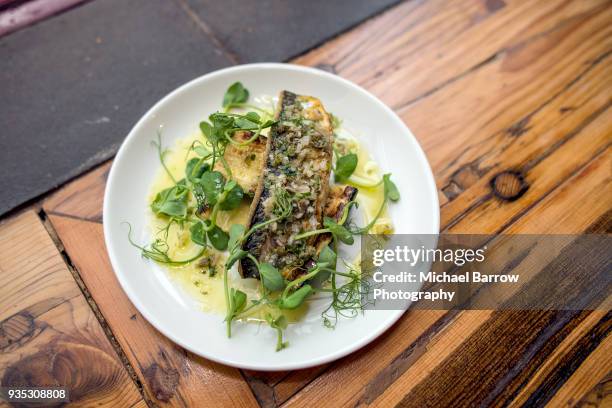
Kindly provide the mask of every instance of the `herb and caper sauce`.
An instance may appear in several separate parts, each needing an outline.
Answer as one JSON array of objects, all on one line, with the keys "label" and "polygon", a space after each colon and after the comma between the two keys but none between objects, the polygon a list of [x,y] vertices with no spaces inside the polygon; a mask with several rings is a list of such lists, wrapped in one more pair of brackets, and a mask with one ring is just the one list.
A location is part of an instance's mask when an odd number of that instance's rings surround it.
[{"label": "herb and caper sauce", "polygon": [[[389,231],[390,222],[386,214],[388,203],[399,200],[399,194],[389,175],[379,176],[375,165],[356,143],[339,136],[340,120],[327,112],[316,98],[296,95],[286,91],[282,92],[276,115],[257,104],[249,103],[249,92],[240,82],[231,85],[224,96],[221,108],[199,124],[200,134],[179,142],[172,151],[164,150],[160,133],[154,143],[162,167],[149,201],[154,237],[149,245],[140,245],[133,240],[130,226],[128,238],[144,257],[163,265],[197,297],[208,311],[224,310],[227,335],[231,337],[233,323],[238,320],[265,323],[276,332],[276,351],[288,346],[284,333],[289,324],[299,323],[314,293],[329,294],[329,303],[321,315],[323,325],[333,328],[339,316],[354,317],[362,310],[361,295],[367,289],[358,266],[337,258],[339,244],[353,244],[354,236],[372,231],[379,233]],[[357,226],[350,216],[350,210],[362,203],[366,216],[365,226]],[[236,272],[238,265],[243,274],[257,279],[240,277]],[[333,182],[341,184],[329,184],[331,170]]]},{"label": "herb and caper sauce", "polygon": [[[310,259],[316,256],[315,238],[299,242],[294,239],[302,231],[316,229],[321,223],[330,184],[321,180],[329,180],[332,164],[333,127],[329,116],[318,99],[282,91],[279,99],[278,120],[272,128],[268,140],[267,156],[258,191],[254,197],[253,212],[250,225],[255,225],[275,217],[274,207],[279,195],[290,202],[291,212],[287,217],[273,222],[255,232],[245,242],[242,249],[255,257],[258,261],[270,263],[280,270],[284,278],[292,280],[304,271],[302,267]],[[239,265],[243,277],[259,277],[259,271],[254,262],[246,256]]]}]

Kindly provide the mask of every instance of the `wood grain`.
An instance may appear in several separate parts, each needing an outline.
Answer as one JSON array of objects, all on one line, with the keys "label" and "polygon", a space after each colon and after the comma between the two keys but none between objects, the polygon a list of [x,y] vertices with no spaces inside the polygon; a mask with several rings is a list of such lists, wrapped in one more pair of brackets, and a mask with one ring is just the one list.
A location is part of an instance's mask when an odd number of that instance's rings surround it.
[{"label": "wood grain", "polygon": [[54,214],[63,215],[80,219],[98,222],[102,223],[102,207],[104,194],[104,190],[112,162],[108,161],[89,172],[84,176],[77,179],[65,186],[56,193],[49,196],[43,202],[43,207],[46,211]]},{"label": "wood grain", "polygon": [[[360,30],[367,40],[351,40],[348,35],[338,40],[341,44],[328,44],[299,60],[310,65],[335,66],[336,60],[349,53],[358,53],[360,70],[338,67],[337,72],[372,89],[377,85],[401,100],[394,105],[405,106],[398,111],[425,148],[442,192],[443,204],[469,188],[474,181],[481,180],[485,187],[493,175],[490,170],[502,171],[506,167],[512,168],[526,158],[528,152],[519,155],[518,163],[506,163],[497,156],[510,146],[514,146],[512,153],[518,149],[546,149],[552,147],[561,135],[552,133],[547,136],[548,143],[541,140],[543,131],[553,128],[563,114],[572,114],[586,100],[592,99],[592,103],[609,103],[610,65],[601,60],[610,51],[609,26],[611,8],[607,2],[508,2],[505,7],[484,19],[476,17],[483,5],[480,1],[431,3],[408,2],[403,6],[409,16],[402,18],[401,10],[384,15],[369,27]],[[598,78],[584,92],[597,92],[599,96],[573,94],[585,85],[573,87],[574,91],[557,95],[593,65],[599,66]],[[469,192],[442,214],[444,224],[461,214],[481,196]],[[453,81],[436,83],[423,90],[416,89],[412,81],[425,76],[433,82],[449,71]],[[530,117],[554,97],[556,110],[550,109],[545,121]],[[371,32],[382,32],[385,25],[394,27],[392,40]],[[371,77],[375,63],[383,66],[382,75]],[[581,120],[577,117],[565,121],[566,126],[575,126]],[[471,59],[472,55],[488,47],[487,52]],[[584,110],[587,116],[594,112],[588,105]],[[443,58],[453,54],[452,64]],[[411,48],[420,41],[427,41],[419,47]],[[448,11],[449,15],[444,19],[438,17]],[[379,94],[388,104],[393,101]],[[405,31],[399,32],[397,27],[405,27]]]},{"label": "wood grain", "polygon": [[[445,226],[451,224],[464,215],[466,210],[488,200],[491,194],[489,184],[492,177],[499,172],[507,170],[521,171],[556,148],[584,123],[603,110],[610,102],[610,66],[607,60],[611,46],[600,41],[602,37],[611,38],[608,32],[610,13],[593,12],[581,25],[565,29],[563,38],[551,39],[546,50],[532,42],[521,47],[521,54],[529,52],[537,55],[547,52],[552,55],[510,69],[508,65],[515,64],[514,58],[525,58],[508,52],[416,104],[404,109],[401,115],[419,137],[434,167],[438,184],[449,202],[443,206],[442,221]],[[581,45],[589,47],[589,51],[578,55],[565,52],[565,47],[558,47],[564,42],[573,50],[582,51]],[[456,105],[457,95],[461,95],[461,108]],[[573,107],[562,115],[561,109]]]},{"label": "wood grain", "polygon": [[[538,388],[546,389],[552,387],[551,380],[559,377],[559,370],[567,369],[564,364],[559,364],[559,360],[571,364],[571,360],[566,358],[574,353],[588,349],[581,343],[599,322],[606,317],[606,311],[595,311],[583,320],[576,329],[566,337],[553,353],[529,380],[512,401],[512,406],[521,406],[527,403],[537,403],[537,398]],[[571,401],[566,401],[566,405],[558,403],[569,396],[583,395],[597,384],[599,379],[612,370],[612,338],[607,337],[600,344],[572,375],[574,380],[566,382],[563,386],[567,390],[562,392],[558,391],[548,403],[549,406],[570,405]],[[608,356],[603,355],[607,352]]]},{"label": "wood grain", "polygon": [[[0,381],[2,386],[64,386],[70,389],[70,402],[76,405],[130,406],[142,400],[141,396],[77,285],[58,251],[35,212],[29,211],[0,226],[0,361]],[[95,371],[90,368],[95,361]]]},{"label": "wood grain", "polygon": [[257,405],[253,394],[242,378],[238,370],[209,361],[194,355],[176,345],[155,330],[140,314],[126,296],[115,277],[108,259],[104,245],[102,227],[99,223],[51,214],[49,219],[60,237],[73,265],[79,273],[113,333],[126,354],[140,381],[149,400],[159,406],[212,406],[216,405],[248,407]]},{"label": "wood grain", "polygon": [[[490,2],[473,0],[463,1],[434,0],[426,2],[412,1],[406,2],[296,60],[299,64],[315,66],[320,65],[367,88],[395,109],[415,104],[467,76],[520,47],[539,38],[544,38],[569,21],[583,18],[585,14],[606,5],[605,1],[576,1],[554,0],[545,2],[505,1],[500,9],[487,7]],[[504,76],[498,75],[497,80],[485,88],[490,91],[506,87]],[[487,104],[480,109],[491,108]],[[501,72],[506,75],[512,72]]]},{"label": "wood grain", "polygon": [[[558,406],[562,405],[567,406],[575,406],[583,408],[590,407],[608,407],[612,405],[612,372],[608,372],[608,374],[603,378],[587,393],[577,402],[573,395],[566,395],[566,401],[560,399],[555,396],[555,399],[547,406],[553,407],[552,403],[558,403]],[[582,371],[583,376],[582,380],[586,382],[592,382],[593,376],[589,373],[588,368]],[[559,391],[558,395],[562,395],[567,392],[575,391],[569,387],[567,390],[565,386]],[[574,385],[571,380],[575,377],[572,377],[568,383]],[[609,350],[603,350],[609,354],[610,354]],[[598,367],[599,363],[595,362],[595,363]],[[599,355],[596,357],[604,357]]]},{"label": "wood grain", "polygon": [[[356,353],[333,364],[333,368],[322,373],[286,402],[286,406],[311,406],[324,399],[332,406],[341,406],[354,404],[364,395],[377,395],[386,389],[395,379],[396,373],[402,372],[410,367],[425,354],[437,334],[448,329],[458,317],[458,312],[415,310],[409,310],[393,327],[377,340]],[[342,387],[337,386],[342,383]]]}]

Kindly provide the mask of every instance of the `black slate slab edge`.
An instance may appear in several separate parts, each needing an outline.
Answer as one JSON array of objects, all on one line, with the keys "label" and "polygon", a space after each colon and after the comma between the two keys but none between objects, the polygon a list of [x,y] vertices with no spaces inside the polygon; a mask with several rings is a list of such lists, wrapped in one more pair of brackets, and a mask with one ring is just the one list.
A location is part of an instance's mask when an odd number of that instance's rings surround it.
[{"label": "black slate slab edge", "polygon": [[285,61],[299,55],[363,21],[367,18],[379,13],[400,2],[397,0],[259,0],[225,0],[221,1],[201,0],[181,0],[186,2],[189,6],[212,31],[228,52],[235,56],[239,62]]},{"label": "black slate slab edge", "polygon": [[232,64],[262,61],[285,61],[304,52],[398,2],[398,0],[316,0],[308,2],[296,0],[129,0],[93,0],[58,16],[0,38],[0,216],[58,186],[113,156],[132,126],[154,103],[177,86],[206,73]]},{"label": "black slate slab edge", "polygon": [[178,86],[205,73],[232,64],[229,59],[177,2],[166,0],[95,0],[61,15],[16,32],[0,39],[0,170],[0,215],[24,202],[45,192],[112,156],[135,122],[159,99]]}]

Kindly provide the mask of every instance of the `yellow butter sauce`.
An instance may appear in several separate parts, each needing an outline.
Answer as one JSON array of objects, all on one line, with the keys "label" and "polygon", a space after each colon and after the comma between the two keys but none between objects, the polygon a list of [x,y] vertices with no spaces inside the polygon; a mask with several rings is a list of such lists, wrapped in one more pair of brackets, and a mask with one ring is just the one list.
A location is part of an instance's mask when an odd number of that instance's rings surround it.
[{"label": "yellow butter sauce", "polygon": [[[188,293],[194,297],[205,311],[225,314],[225,304],[223,284],[223,264],[226,257],[225,253],[218,251],[213,248],[208,248],[205,255],[212,257],[216,271],[214,276],[209,276],[209,268],[201,266],[196,261],[186,265],[166,267],[171,277],[181,285]],[[187,259],[197,254],[202,248],[198,245],[193,243],[190,238],[189,225],[182,226],[174,222],[165,233],[168,220],[163,217],[158,217],[150,210],[150,221],[151,231],[155,238],[164,238],[167,232],[168,254],[171,259]],[[199,135],[193,136],[178,140],[174,146],[165,154],[164,160],[169,171],[176,180],[183,178],[187,161],[197,155],[190,148]],[[250,205],[244,201],[238,208],[232,211],[226,211],[220,212],[216,222],[226,231],[233,223],[247,224]],[[151,187],[149,198],[151,203],[158,192],[166,188],[172,187],[174,183],[164,169],[160,168]],[[232,285],[246,292],[250,299],[257,297],[256,285],[253,279],[248,280],[236,279],[237,282],[232,281]]]},{"label": "yellow butter sauce", "polygon": [[[353,174],[349,179],[349,184],[355,185],[359,190],[356,199],[364,215],[363,225],[369,224],[377,215],[383,203],[384,197],[384,188],[380,181],[382,177],[379,166],[370,156],[365,148],[355,139],[350,137],[336,138],[335,146],[342,155],[350,152],[355,153],[358,157],[358,164]],[[392,221],[389,215],[387,206],[385,206],[382,213],[370,230],[370,234],[389,234],[393,233],[393,226]]]},{"label": "yellow butter sauce", "polygon": [[[226,313],[223,280],[224,263],[226,259],[226,251],[219,251],[213,248],[208,248],[205,256],[212,257],[216,274],[209,277],[209,267],[198,266],[198,261],[179,266],[165,266],[171,278],[175,281],[195,299],[201,306],[202,310],[224,315]],[[168,220],[157,216],[150,210],[150,229],[154,237],[166,239],[168,246],[168,256],[172,259],[188,259],[196,255],[202,248],[198,245],[193,243],[190,238],[189,225],[181,226],[174,222],[166,231]],[[164,159],[167,168],[176,181],[184,177],[184,170],[187,162],[196,155],[190,148],[194,141],[200,137],[196,135],[176,141],[175,145],[165,154]],[[232,224],[239,224],[246,225],[248,221],[250,204],[246,199],[241,204],[237,209],[230,211],[219,211],[217,218],[217,224],[223,229],[227,231]],[[259,287],[260,281],[255,279],[242,279],[236,270],[232,270],[229,275],[230,281],[230,286],[241,290],[247,294],[248,302],[247,306],[251,304],[250,300],[259,298]],[[151,188],[148,202],[152,202],[158,192],[174,185],[173,181],[162,167],[155,178]],[[263,322],[267,313],[271,313],[275,317],[279,310],[262,305],[254,307],[244,314],[243,320],[251,322]],[[297,322],[308,310],[308,304],[297,309],[283,312],[289,322]]]}]

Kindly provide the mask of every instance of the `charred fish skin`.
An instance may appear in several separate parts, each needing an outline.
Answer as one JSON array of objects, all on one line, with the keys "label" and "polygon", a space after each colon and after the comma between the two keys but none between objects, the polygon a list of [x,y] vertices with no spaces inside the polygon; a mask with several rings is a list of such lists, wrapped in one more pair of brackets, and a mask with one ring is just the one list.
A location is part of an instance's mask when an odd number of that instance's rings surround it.
[{"label": "charred fish skin", "polygon": [[[316,236],[300,240],[292,239],[299,233],[320,228],[329,190],[329,178],[332,164],[333,146],[333,129],[330,117],[319,100],[312,97],[300,95],[287,91],[281,91],[276,114],[277,122],[272,128],[268,137],[262,175],[251,208],[250,224],[247,229],[276,217],[274,210],[277,199],[290,200],[292,210],[289,216],[257,230],[246,239],[242,249],[250,253],[260,262],[268,262],[277,267],[286,278],[290,279],[310,259],[316,254]],[[242,258],[239,267],[242,277],[260,277],[256,265],[248,258]]]},{"label": "charred fish skin", "polygon": [[[331,218],[337,222],[341,220],[345,208],[350,202],[354,201],[358,193],[358,189],[351,186],[344,186],[336,185],[330,189],[329,199],[328,199],[324,213],[325,216]],[[317,236],[316,247],[316,251],[317,257],[310,259],[305,265],[307,270],[308,269],[315,267],[318,256],[323,249],[332,241],[332,233],[324,233]]]},{"label": "charred fish skin", "polygon": [[[337,222],[342,218],[345,208],[350,202],[354,201],[358,193],[358,189],[352,186],[344,186],[336,185],[330,191],[329,198],[326,204],[324,215],[332,219]],[[317,250],[317,254],[327,245],[331,242],[332,238],[331,233],[319,234],[316,242]]]}]

